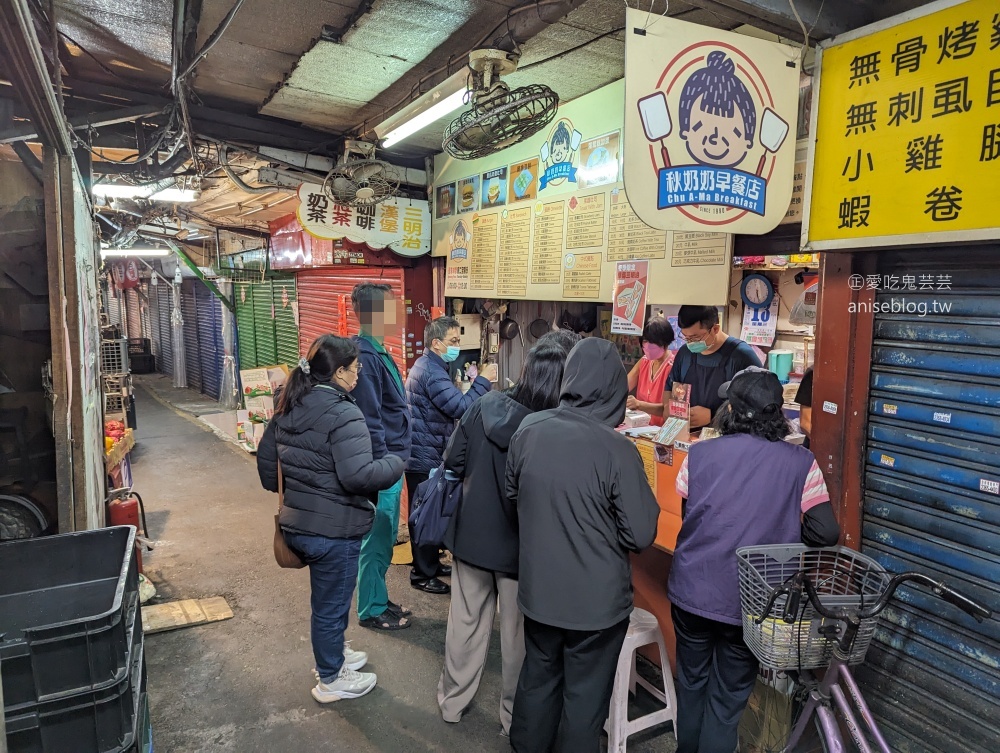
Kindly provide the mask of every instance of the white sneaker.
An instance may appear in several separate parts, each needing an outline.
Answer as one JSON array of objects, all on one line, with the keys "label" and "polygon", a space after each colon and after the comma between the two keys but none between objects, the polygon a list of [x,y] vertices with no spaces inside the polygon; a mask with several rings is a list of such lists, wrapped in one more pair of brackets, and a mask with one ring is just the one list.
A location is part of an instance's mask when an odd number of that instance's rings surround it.
[{"label": "white sneaker", "polygon": [[336,681],[330,684],[319,682],[311,691],[315,700],[320,703],[330,703],[346,699],[352,699],[362,697],[374,689],[377,679],[375,673],[362,673],[348,669],[345,665],[341,670]]},{"label": "white sneaker", "polygon": [[[368,656],[366,652],[358,651],[353,651],[350,647],[350,641],[345,641],[344,646],[344,664],[348,669],[356,671],[361,669],[367,664]],[[320,678],[318,670],[313,667],[312,672],[315,679],[319,682]]]}]

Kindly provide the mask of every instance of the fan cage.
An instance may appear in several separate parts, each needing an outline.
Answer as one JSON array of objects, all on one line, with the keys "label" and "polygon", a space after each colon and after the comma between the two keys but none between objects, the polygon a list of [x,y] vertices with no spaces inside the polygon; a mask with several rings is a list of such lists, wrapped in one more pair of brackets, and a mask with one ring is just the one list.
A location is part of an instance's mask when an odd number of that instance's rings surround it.
[{"label": "fan cage", "polygon": [[[367,206],[382,203],[397,196],[401,180],[397,168],[389,163],[381,160],[354,160],[335,167],[326,177],[323,184],[323,192],[336,203],[345,206]],[[341,189],[334,187],[338,179],[343,179],[348,184]],[[357,195],[366,189],[371,192],[371,196]],[[371,170],[371,174],[365,175],[366,170]]]},{"label": "fan cage", "polygon": [[449,125],[442,144],[444,150],[457,159],[470,160],[488,156],[523,141],[547,126],[555,118],[559,102],[558,95],[549,87],[538,84],[532,84],[511,91],[504,88],[490,96],[478,99],[470,109],[464,112]]}]

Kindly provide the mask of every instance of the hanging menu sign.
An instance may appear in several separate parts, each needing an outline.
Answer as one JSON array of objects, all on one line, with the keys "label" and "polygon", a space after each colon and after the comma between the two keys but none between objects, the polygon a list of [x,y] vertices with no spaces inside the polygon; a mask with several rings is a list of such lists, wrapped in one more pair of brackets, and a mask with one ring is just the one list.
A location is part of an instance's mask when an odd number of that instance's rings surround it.
[{"label": "hanging menu sign", "polygon": [[532,262],[531,283],[536,284],[558,284],[562,278],[561,266],[563,249],[565,238],[565,200],[543,204],[536,204],[534,226],[534,248]]},{"label": "hanging menu sign", "polygon": [[497,286],[497,292],[500,297],[521,297],[526,296],[531,246],[531,229],[532,211],[530,206],[515,210],[504,210],[500,230],[499,276]]},{"label": "hanging menu sign", "polygon": [[604,233],[606,209],[606,193],[602,192],[578,198],[574,196],[569,201],[569,214],[566,249],[575,249],[596,247],[604,245]]},{"label": "hanging menu sign", "polygon": [[624,261],[636,259],[664,259],[666,255],[667,232],[649,227],[635,214],[624,191],[613,192],[611,199],[610,222],[608,245],[608,261]]},{"label": "hanging menu sign", "polygon": [[672,266],[696,266],[723,265],[727,263],[729,243],[729,236],[725,233],[718,233],[694,231],[690,232],[673,232]]},{"label": "hanging menu sign", "polygon": [[563,261],[564,271],[563,296],[568,299],[577,298],[596,298],[600,296],[602,264],[602,254],[598,253],[588,254],[567,254]]},{"label": "hanging menu sign", "polygon": [[469,258],[470,278],[469,285],[472,290],[489,289],[494,289],[496,281],[497,253],[499,222],[499,215],[495,213],[476,215],[473,220],[473,234]]}]

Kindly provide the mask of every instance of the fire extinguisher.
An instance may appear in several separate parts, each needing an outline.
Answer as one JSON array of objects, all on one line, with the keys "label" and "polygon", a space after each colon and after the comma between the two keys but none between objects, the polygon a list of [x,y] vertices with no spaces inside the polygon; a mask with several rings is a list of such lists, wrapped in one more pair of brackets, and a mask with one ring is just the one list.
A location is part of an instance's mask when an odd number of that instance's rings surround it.
[{"label": "fire extinguisher", "polygon": [[143,573],[142,550],[153,551],[153,544],[149,537],[144,507],[141,496],[129,487],[113,490],[109,493],[107,503],[107,514],[108,524],[112,526],[129,525],[136,528],[137,534],[135,543],[137,562],[139,572]]}]

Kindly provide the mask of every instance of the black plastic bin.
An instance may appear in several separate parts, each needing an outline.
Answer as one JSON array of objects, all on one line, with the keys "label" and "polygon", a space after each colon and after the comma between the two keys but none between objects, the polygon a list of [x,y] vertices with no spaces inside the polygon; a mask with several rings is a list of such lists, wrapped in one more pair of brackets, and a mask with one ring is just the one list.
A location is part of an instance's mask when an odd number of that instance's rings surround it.
[{"label": "black plastic bin", "polygon": [[149,374],[155,372],[155,356],[151,354],[130,354],[129,358],[130,372],[137,374]]},{"label": "black plastic bin", "polygon": [[136,741],[141,699],[145,691],[145,665],[141,640],[132,658],[127,676],[121,681],[103,690],[87,692],[40,704],[36,709],[6,717],[8,753],[122,753],[132,750]]},{"label": "black plastic bin", "polygon": [[128,678],[130,648],[142,630],[138,594],[138,572],[135,553],[135,529],[129,525],[0,544],[0,655],[5,713],[80,693],[111,687]]},{"label": "black plastic bin", "polygon": [[137,355],[149,355],[151,352],[151,343],[149,338],[128,338],[128,352],[130,356]]}]

